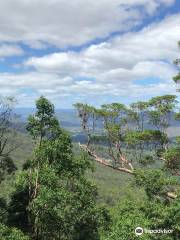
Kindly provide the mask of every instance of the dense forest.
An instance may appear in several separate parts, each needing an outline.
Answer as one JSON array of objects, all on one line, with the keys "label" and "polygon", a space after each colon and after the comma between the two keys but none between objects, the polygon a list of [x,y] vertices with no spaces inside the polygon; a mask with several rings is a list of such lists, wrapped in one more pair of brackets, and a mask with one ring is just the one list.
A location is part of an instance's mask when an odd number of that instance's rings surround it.
[{"label": "dense forest", "polygon": [[[22,139],[17,137],[18,131],[12,123],[18,121],[13,109],[16,102],[12,97],[1,100],[0,131],[0,173],[1,191],[8,189],[7,194],[1,194],[0,203],[0,239],[8,240],[32,239],[93,240],[100,240],[139,239],[180,239],[180,201],[179,194],[180,156],[180,137],[168,138],[167,130],[173,119],[180,121],[177,97],[173,95],[165,95],[152,98],[146,102],[136,102],[128,106],[118,103],[103,105],[99,108],[80,103],[74,104],[81,122],[81,126],[87,140],[86,144],[77,144],[72,142],[69,133],[62,129],[55,115],[54,105],[42,96],[36,101],[36,112],[29,116],[26,126],[28,142],[25,143],[29,151],[22,147]],[[21,148],[23,158],[19,166],[18,159],[14,160],[14,152]],[[112,195],[111,188],[117,193]],[[152,232],[159,229],[159,233]]]}]

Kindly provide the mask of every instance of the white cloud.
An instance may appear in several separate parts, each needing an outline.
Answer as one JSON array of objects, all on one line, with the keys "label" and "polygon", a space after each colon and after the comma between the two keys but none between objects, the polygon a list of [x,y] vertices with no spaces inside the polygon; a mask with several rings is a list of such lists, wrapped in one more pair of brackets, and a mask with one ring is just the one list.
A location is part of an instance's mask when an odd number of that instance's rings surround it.
[{"label": "white cloud", "polygon": [[147,86],[143,86],[135,84],[131,82],[125,82],[119,81],[111,83],[107,82],[94,82],[85,80],[83,81],[74,81],[69,77],[63,79],[59,76],[54,74],[48,74],[50,75],[34,72],[29,73],[21,74],[11,74],[13,73],[5,74],[0,74],[0,95],[3,96],[11,95],[17,97],[19,102],[20,106],[25,106],[34,104],[34,100],[39,97],[38,96],[43,94],[60,107],[71,107],[72,102],[76,102],[77,97],[80,101],[92,102],[91,103],[96,105],[101,104],[105,101],[115,101],[116,98],[118,102],[121,97],[124,102],[132,100],[142,99],[161,94],[166,94],[175,93],[175,88],[172,83],[167,82],[163,82],[155,84],[151,84]]},{"label": "white cloud", "polygon": [[55,45],[59,47],[65,47],[69,45],[80,45],[97,38],[102,38],[107,36],[111,33],[117,31],[127,31],[132,27],[142,22],[142,19],[148,15],[155,14],[159,7],[167,7],[173,4],[174,0],[98,0],[76,0],[72,1],[60,0],[10,0],[0,1],[0,41],[8,41],[13,42],[21,41],[35,48],[44,48],[47,43]]},{"label": "white cloud", "polygon": [[[86,49],[80,52],[63,52],[50,54],[40,58],[36,57],[30,58],[25,62],[25,66],[34,67],[38,72],[57,73],[64,77],[68,75],[72,77],[82,76],[94,78],[98,81],[113,81],[113,83],[117,81],[123,82],[128,80],[132,81],[139,78],[152,77],[157,77],[163,79],[170,79],[176,72],[175,67],[171,63],[176,58],[178,53],[177,48],[177,42],[179,39],[179,29],[180,15],[174,15],[157,24],[154,24],[138,32],[130,33],[115,38],[111,41],[102,43],[98,45],[92,45]],[[164,61],[169,61],[169,63]]]},{"label": "white cloud", "polygon": [[3,44],[1,45],[0,46],[0,58],[3,58],[12,56],[16,56],[23,55],[24,53],[23,49],[16,45],[8,44]]},{"label": "white cloud", "polygon": [[[109,101],[120,101],[120,99],[132,101],[157,95],[175,93],[175,88],[171,79],[176,74],[177,70],[171,62],[178,56],[177,45],[179,38],[179,31],[180,13],[166,18],[161,22],[152,24],[138,32],[131,32],[114,37],[113,39],[96,45],[92,45],[78,52],[72,51],[57,52],[40,57],[31,57],[24,62],[25,73],[0,73],[0,95],[17,95],[21,105],[31,105],[36,97],[43,94],[59,106],[70,107],[73,102],[80,101],[89,102],[96,105]],[[67,10],[61,16],[60,1],[54,0],[48,2],[39,0],[23,1],[17,0],[19,8],[15,13],[20,11],[18,16],[10,14],[8,21],[13,17],[17,20],[16,26],[10,24],[9,33],[5,35],[4,29],[0,34],[0,41],[5,36],[12,41],[17,41],[20,36],[23,41],[35,48],[42,48],[46,47],[45,38],[49,44],[55,44],[58,46],[72,44],[77,45],[99,36],[104,36],[115,30],[117,26],[121,31],[125,26],[124,21],[128,23],[127,27],[132,26],[134,20],[138,21],[141,19],[138,8],[130,8],[129,15],[123,11],[129,7],[133,7],[139,5],[143,6],[145,12],[149,14],[153,14],[161,4],[168,6],[174,2],[170,0],[153,1],[141,0],[128,0],[126,6],[124,5],[117,8],[118,4],[125,2],[117,0],[113,1],[106,0],[96,1],[91,1],[89,5],[84,6],[84,1],[77,0],[78,6],[71,2],[72,9],[69,8],[69,3],[61,0],[63,4],[62,8]],[[145,79],[148,78],[157,78],[157,83],[145,85],[137,84],[136,80]],[[50,15],[49,14],[48,6],[54,9],[56,5],[57,11]],[[8,0],[0,4],[5,7],[13,1]],[[26,7],[29,6],[29,11],[26,16],[21,12],[25,12]],[[39,21],[36,15],[40,8],[43,14],[39,14]],[[98,14],[101,8],[102,15]],[[130,24],[127,18],[131,19]],[[86,16],[88,11],[90,15]],[[2,23],[0,19],[0,27]]]},{"label": "white cloud", "polygon": [[28,66],[32,66],[36,67],[39,71],[52,72],[56,72],[64,74],[71,74],[73,71],[73,73],[78,72],[81,70],[83,64],[83,59],[78,58],[78,57],[76,54],[72,53],[67,53],[63,52],[65,53],[58,53],[50,54],[40,58],[33,57],[26,61],[25,65]]}]

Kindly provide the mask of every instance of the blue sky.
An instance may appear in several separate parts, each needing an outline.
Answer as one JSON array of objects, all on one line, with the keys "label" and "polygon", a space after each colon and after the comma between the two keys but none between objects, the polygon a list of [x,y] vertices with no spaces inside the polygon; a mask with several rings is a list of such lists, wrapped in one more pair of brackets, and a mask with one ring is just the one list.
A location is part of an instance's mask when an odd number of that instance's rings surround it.
[{"label": "blue sky", "polygon": [[176,94],[175,86],[171,78],[179,71],[173,64],[173,60],[179,56],[177,44],[180,34],[180,1],[168,0],[94,0],[77,0],[73,1],[57,0],[48,1],[44,0],[11,0],[0,2],[0,96],[7,96],[11,95],[17,98],[19,107],[33,107],[35,99],[42,95],[47,97],[59,108],[71,108],[74,102],[85,102],[98,106],[102,104],[116,101],[126,103],[141,100],[147,100],[153,96],[167,94]]}]

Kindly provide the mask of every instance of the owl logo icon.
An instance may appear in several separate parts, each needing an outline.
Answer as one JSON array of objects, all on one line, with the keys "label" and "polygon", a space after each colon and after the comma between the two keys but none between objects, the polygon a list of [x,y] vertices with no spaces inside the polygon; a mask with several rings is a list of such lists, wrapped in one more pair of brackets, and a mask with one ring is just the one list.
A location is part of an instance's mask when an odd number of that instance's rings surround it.
[{"label": "owl logo icon", "polygon": [[142,235],[143,233],[143,228],[139,227],[138,226],[135,230],[135,234],[138,236]]}]

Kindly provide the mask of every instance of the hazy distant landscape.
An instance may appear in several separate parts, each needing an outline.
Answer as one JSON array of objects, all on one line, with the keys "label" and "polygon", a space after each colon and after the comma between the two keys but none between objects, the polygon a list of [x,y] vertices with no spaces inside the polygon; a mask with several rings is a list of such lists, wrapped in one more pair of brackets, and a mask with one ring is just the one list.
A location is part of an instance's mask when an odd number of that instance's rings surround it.
[{"label": "hazy distant landscape", "polygon": [[[82,135],[81,122],[79,118],[78,117],[77,111],[74,109],[56,109],[56,115],[59,121],[60,121],[61,127],[66,129],[67,130],[71,133],[72,133],[76,140],[77,142],[78,140],[76,136],[79,134]],[[21,126],[21,121],[23,127],[26,123],[29,115],[34,113],[35,111],[35,109],[27,108],[17,108],[13,111],[20,116],[18,120]],[[168,129],[168,134],[170,137],[174,137],[180,135],[180,123],[179,121],[175,121],[172,116],[172,119],[170,125],[171,125]]]}]

